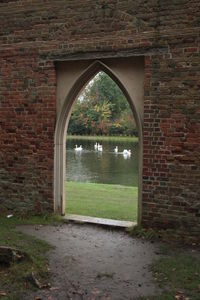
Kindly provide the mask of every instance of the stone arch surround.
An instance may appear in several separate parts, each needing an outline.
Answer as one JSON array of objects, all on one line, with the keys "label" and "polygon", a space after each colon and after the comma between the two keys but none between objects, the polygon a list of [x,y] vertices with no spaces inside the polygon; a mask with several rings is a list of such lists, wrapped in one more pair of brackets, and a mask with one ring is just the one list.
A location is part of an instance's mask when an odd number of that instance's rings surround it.
[{"label": "stone arch surround", "polygon": [[57,71],[57,89],[58,115],[55,133],[55,146],[54,169],[54,210],[63,215],[65,214],[65,167],[66,163],[65,158],[66,136],[67,128],[73,106],[77,96],[88,82],[100,71],[103,71],[109,75],[120,87],[130,105],[137,125],[139,136],[139,156],[138,205],[138,223],[141,224],[142,210],[142,147],[143,135],[142,131],[143,113],[144,79],[144,57],[136,57],[138,58],[120,59],[109,59],[78,62],[59,62],[56,67]]}]

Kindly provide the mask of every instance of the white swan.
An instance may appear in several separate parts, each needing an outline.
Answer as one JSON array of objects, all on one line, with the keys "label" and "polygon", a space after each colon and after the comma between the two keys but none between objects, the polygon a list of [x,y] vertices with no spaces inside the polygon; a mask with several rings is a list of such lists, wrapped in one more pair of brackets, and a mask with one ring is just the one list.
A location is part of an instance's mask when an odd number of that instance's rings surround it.
[{"label": "white swan", "polygon": [[124,149],[123,151],[123,155],[125,155],[130,156],[131,154],[131,150]]},{"label": "white swan", "polygon": [[82,151],[83,149],[81,144],[78,148],[77,146],[77,144],[74,149],[76,151]]},{"label": "white swan", "polygon": [[117,145],[114,149],[114,152],[117,153],[118,153],[118,147]]},{"label": "white swan", "polygon": [[94,149],[97,150],[98,148],[98,146],[97,141],[94,146]]},{"label": "white swan", "polygon": [[102,145],[98,144],[98,151],[103,151],[103,149]]}]

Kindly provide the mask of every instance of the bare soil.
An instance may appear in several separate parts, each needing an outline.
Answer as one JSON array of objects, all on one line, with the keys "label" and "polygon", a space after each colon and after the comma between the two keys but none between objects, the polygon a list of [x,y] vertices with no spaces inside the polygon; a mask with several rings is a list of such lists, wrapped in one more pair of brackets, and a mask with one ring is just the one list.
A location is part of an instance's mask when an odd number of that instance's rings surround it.
[{"label": "bare soil", "polygon": [[158,258],[159,252],[159,245],[154,243],[130,237],[127,233],[111,229],[88,225],[68,224],[63,224],[56,226],[20,226],[19,230],[25,233],[35,236],[52,244],[55,248],[49,252],[48,257],[51,276],[51,288],[42,290],[25,295],[24,300],[40,299],[49,300],[60,300],[71,299],[75,300],[82,299],[92,300],[97,299],[137,299],[142,296],[158,295],[160,292],[155,282],[149,269],[149,266],[155,258]]}]

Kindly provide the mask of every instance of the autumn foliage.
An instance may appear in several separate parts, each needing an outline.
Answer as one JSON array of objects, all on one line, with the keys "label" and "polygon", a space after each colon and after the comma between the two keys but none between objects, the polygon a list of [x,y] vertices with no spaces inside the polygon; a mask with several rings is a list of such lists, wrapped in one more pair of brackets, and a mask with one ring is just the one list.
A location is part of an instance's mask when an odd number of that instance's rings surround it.
[{"label": "autumn foliage", "polygon": [[104,72],[100,72],[95,76],[85,88],[77,100],[73,110],[69,124],[68,131],[69,134],[80,135],[137,135],[137,131],[133,114],[127,101],[124,95],[116,83]]}]

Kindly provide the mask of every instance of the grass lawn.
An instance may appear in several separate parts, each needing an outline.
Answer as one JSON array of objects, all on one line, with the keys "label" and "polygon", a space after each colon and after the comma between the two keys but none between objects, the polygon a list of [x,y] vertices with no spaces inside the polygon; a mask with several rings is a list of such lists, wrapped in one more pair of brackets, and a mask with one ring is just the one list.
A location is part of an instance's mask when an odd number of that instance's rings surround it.
[{"label": "grass lawn", "polygon": [[125,220],[136,221],[137,219],[138,187],[133,187],[117,185],[89,183],[71,182],[66,182],[66,211],[67,213],[97,217],[113,219],[120,220]]},{"label": "grass lawn", "polygon": [[12,217],[14,218],[9,219],[4,216],[0,216],[0,246],[7,246],[19,249],[27,253],[27,258],[21,262],[17,263],[12,263],[9,268],[0,265],[0,298],[7,300],[21,300],[23,293],[27,290],[31,289],[35,289],[32,285],[27,278],[33,272],[38,280],[42,283],[47,283],[49,279],[49,274],[47,261],[46,256],[47,251],[52,248],[47,242],[46,242],[16,231],[15,228],[16,225],[25,224],[54,224],[59,222],[60,218],[55,216],[49,217],[32,217],[25,219],[18,218]]},{"label": "grass lawn", "polygon": [[166,249],[162,252],[162,248],[160,252],[164,255],[154,262],[151,267],[154,277],[159,285],[164,290],[162,294],[154,296],[143,298],[140,300],[175,300],[173,299],[182,300],[200,300],[200,263],[199,250],[194,248],[195,249],[181,247],[177,247],[171,246],[166,244]]},{"label": "grass lawn", "polygon": [[153,244],[154,241],[164,241],[160,244],[159,255],[149,267],[153,274],[154,278],[158,286],[163,290],[152,296],[138,298],[141,300],[175,300],[173,299],[182,300],[200,300],[200,244],[196,243],[192,243],[186,239],[182,242],[183,240],[177,236],[176,230],[171,229],[167,230],[145,229],[138,226],[129,230],[129,233],[134,237],[150,240]]}]

